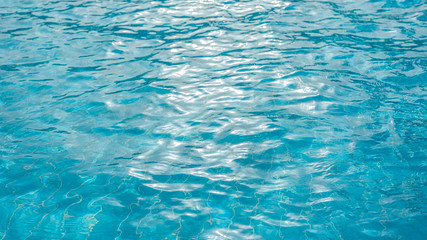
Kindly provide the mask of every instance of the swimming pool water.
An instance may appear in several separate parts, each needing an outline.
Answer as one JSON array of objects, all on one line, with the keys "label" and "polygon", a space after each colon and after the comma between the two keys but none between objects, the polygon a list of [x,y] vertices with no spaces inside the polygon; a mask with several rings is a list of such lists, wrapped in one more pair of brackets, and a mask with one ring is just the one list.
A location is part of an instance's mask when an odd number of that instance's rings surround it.
[{"label": "swimming pool water", "polygon": [[179,0],[146,1],[130,0],[0,0],[0,239],[427,239],[426,176],[426,106],[427,82],[426,35],[427,7],[423,0],[298,1],[260,0],[247,1]]}]

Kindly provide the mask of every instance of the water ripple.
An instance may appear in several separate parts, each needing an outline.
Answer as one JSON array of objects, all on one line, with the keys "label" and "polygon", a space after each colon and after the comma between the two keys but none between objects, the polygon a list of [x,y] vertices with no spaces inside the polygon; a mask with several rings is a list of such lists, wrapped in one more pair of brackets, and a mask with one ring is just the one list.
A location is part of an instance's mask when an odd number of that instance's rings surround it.
[{"label": "water ripple", "polygon": [[0,4],[0,210],[0,239],[50,238],[54,239],[320,239],[424,239],[427,233],[424,229],[426,213],[425,181],[426,137],[426,5],[422,0],[302,1],[215,1],[209,0],[161,1],[125,0],[22,1],[3,0]]}]

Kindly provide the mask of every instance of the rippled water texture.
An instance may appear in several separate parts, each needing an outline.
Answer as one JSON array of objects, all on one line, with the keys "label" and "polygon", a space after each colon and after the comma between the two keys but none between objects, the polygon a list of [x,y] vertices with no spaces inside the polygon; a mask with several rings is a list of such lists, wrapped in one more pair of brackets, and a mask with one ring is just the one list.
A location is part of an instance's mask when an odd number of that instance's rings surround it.
[{"label": "rippled water texture", "polygon": [[114,0],[92,1],[0,0],[0,239],[329,239],[427,239],[426,161],[427,77],[426,39],[427,8],[424,1],[376,0],[302,1],[255,0],[251,1],[167,0],[160,1]]}]

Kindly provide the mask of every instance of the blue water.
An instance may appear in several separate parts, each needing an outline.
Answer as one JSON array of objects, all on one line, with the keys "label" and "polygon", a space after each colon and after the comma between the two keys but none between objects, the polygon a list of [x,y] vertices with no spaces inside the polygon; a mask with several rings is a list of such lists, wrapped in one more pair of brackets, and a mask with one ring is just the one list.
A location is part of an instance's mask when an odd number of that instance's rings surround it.
[{"label": "blue water", "polygon": [[251,1],[175,0],[150,1],[128,0],[0,0],[0,239],[332,239],[427,239],[427,163],[426,158],[427,140],[427,4],[421,0],[373,0],[307,1],[255,0]]}]

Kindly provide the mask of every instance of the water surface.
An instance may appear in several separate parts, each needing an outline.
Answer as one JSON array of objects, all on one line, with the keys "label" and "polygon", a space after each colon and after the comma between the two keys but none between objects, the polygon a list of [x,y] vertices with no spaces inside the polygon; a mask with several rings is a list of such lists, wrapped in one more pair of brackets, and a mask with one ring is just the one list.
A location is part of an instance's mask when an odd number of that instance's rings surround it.
[{"label": "water surface", "polygon": [[62,1],[44,0],[0,0],[0,239],[426,239],[426,151],[427,83],[426,34],[427,8],[423,0],[298,1],[258,0],[250,1],[168,0],[159,1],[115,0]]}]

